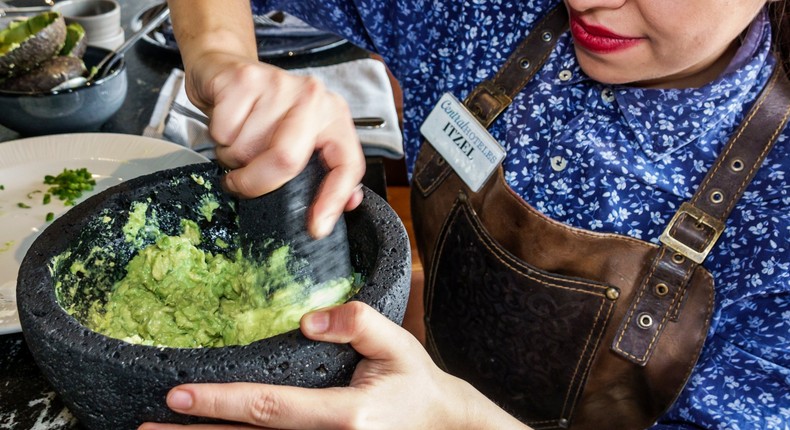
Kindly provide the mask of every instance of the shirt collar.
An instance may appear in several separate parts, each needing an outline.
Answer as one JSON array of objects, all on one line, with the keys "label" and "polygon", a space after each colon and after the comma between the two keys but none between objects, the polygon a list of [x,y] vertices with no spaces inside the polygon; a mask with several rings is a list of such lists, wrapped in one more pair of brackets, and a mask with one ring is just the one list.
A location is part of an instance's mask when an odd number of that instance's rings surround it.
[{"label": "shirt collar", "polygon": [[[711,132],[714,128],[731,127],[738,118],[748,95],[754,92],[755,85],[763,86],[765,74],[758,73],[771,61],[771,33],[770,24],[764,9],[750,25],[742,39],[742,43],[726,70],[718,78],[702,87],[689,89],[650,89],[626,86],[613,86],[616,107],[620,110],[626,126],[630,128],[646,156],[654,160],[659,159]],[[555,78],[554,83],[561,86],[572,85],[602,85],[589,79],[576,62],[572,42],[559,47],[566,52],[559,52],[561,67],[572,72],[573,79],[565,81]],[[669,117],[682,119],[671,123],[663,119]],[[715,115],[711,115],[713,106],[717,107]]]}]

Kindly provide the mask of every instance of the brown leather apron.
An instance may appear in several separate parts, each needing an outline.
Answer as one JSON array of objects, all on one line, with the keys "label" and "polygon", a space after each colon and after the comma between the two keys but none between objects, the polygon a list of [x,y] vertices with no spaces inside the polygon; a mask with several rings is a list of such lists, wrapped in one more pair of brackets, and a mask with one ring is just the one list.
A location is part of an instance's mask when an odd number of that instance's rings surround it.
[{"label": "brown leather apron", "polygon": [[[700,265],[722,231],[724,222],[787,121],[790,87],[784,74],[777,72],[700,186],[693,199],[683,204],[662,235],[660,246],[621,235],[581,230],[552,220],[535,210],[507,186],[500,167],[477,194],[471,191],[430,144],[424,144],[416,162],[412,185],[411,204],[417,244],[426,273],[424,297],[427,347],[438,364],[451,373],[460,376],[532,428],[633,429],[648,427],[671,406],[687,381],[705,341],[714,303],[713,276]],[[540,66],[568,22],[563,5],[558,6],[530,33],[494,78],[481,84],[463,102],[486,128],[502,112]]]}]

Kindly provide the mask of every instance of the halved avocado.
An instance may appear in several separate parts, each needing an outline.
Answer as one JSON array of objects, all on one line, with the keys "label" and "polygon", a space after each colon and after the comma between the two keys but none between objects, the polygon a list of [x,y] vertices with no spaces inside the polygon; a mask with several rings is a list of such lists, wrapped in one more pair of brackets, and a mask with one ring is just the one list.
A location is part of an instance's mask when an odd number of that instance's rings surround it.
[{"label": "halved avocado", "polygon": [[87,40],[84,28],[78,23],[75,22],[70,24],[66,27],[66,36],[63,48],[60,51],[58,55],[64,56],[68,55],[73,57],[82,58],[87,48]]},{"label": "halved avocado", "polygon": [[13,22],[4,30],[0,31],[0,78],[9,77],[23,73],[57,54],[63,46],[66,38],[66,27],[65,22],[61,14],[56,12],[46,12],[25,20]]},{"label": "halved avocado", "polygon": [[57,85],[69,79],[86,75],[87,71],[82,59],[71,56],[57,56],[49,59],[42,63],[36,68],[24,74],[7,79],[0,83],[0,90],[32,93],[43,92],[48,92]]}]

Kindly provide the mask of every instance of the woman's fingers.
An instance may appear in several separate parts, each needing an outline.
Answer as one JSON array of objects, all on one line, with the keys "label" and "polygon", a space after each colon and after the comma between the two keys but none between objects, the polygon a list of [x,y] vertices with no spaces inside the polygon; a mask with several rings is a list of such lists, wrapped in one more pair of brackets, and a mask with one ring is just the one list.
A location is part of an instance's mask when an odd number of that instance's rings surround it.
[{"label": "woman's fingers", "polygon": [[301,329],[305,336],[311,339],[328,342],[339,343],[349,343],[354,349],[367,358],[372,360],[399,361],[399,357],[408,356],[407,352],[414,348],[423,350],[415,338],[399,326],[366,304],[357,301],[353,301],[345,304],[308,313],[301,319]]},{"label": "woman's fingers", "polygon": [[317,146],[328,169],[328,173],[324,180],[321,190],[311,209],[310,216],[311,233],[316,237],[322,237],[329,233],[344,210],[350,210],[356,207],[361,201],[362,196],[360,185],[365,172],[366,165],[362,148],[354,127],[350,112],[339,96],[333,95],[338,100],[334,103],[341,106],[345,109],[318,137]]},{"label": "woman's fingers", "polygon": [[[233,144],[217,148],[218,158],[228,167],[235,168],[225,176],[225,188],[243,197],[254,197],[273,191],[300,173],[304,168],[313,152],[319,150],[328,171],[310,210],[308,218],[308,231],[317,239],[329,234],[343,211],[355,207],[361,200],[358,186],[364,174],[365,166],[364,156],[346,103],[338,96],[327,91],[322,84],[313,78],[294,77],[300,85],[292,84],[294,93],[301,91],[296,101],[283,102],[278,105],[290,105],[289,109],[276,118],[271,117],[279,113],[260,102],[252,109]],[[220,116],[216,116],[212,122],[219,121]]]},{"label": "woman's fingers", "polygon": [[216,153],[218,161],[231,170],[223,179],[227,190],[242,197],[253,198],[275,190],[302,171],[315,151],[320,151],[328,172],[308,214],[308,232],[317,239],[329,234],[344,210],[351,210],[361,203],[362,195],[359,186],[365,171],[365,161],[347,103],[339,96],[327,90],[324,84],[314,77],[296,76],[272,66],[242,58],[220,54],[207,55],[189,74],[188,90],[196,104],[211,116],[209,132],[217,143]]},{"label": "woman's fingers", "polygon": [[189,384],[180,386],[170,391],[167,397],[167,405],[176,412],[205,417],[214,417],[253,425],[257,427],[285,429],[314,429],[349,428],[343,422],[350,419],[342,411],[355,410],[354,405],[362,401],[354,390],[332,388],[322,389],[315,389],[247,383],[229,383],[227,384]]}]

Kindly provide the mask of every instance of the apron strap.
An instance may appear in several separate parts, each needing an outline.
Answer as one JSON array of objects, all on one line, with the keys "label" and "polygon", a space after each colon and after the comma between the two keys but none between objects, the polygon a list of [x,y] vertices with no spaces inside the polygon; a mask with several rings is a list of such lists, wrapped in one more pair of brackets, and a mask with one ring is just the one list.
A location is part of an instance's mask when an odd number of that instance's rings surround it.
[{"label": "apron strap", "polygon": [[696,267],[702,263],[723,231],[727,219],[786,125],[790,116],[790,83],[781,65],[777,65],[772,77],[737,131],[730,139],[698,188],[691,200],[682,204],[660,237],[661,245],[612,343],[612,349],[635,364],[644,365],[651,355],[657,339],[667,322],[673,320],[680,307],[686,286]]},{"label": "apron strap", "polygon": [[[568,24],[568,16],[564,3],[560,1],[557,6],[551,10],[519,45],[492,79],[487,80],[478,85],[464,100],[464,104],[482,125],[487,128],[511,103],[513,99],[542,66],[556,44],[557,37],[564,32]],[[430,157],[427,163],[419,169],[415,169],[416,173],[413,178],[413,185],[426,197],[442,183],[452,169],[438,153]],[[428,146],[429,142],[424,142],[422,146]]]},{"label": "apron strap", "polygon": [[555,46],[557,37],[567,28],[568,18],[564,3],[560,2],[558,6],[551,10],[547,15],[529,35],[515,50],[493,78],[482,82],[470,93],[464,101],[465,105],[481,124],[486,128],[511,104],[513,99],[533,77],[541,67]]}]

